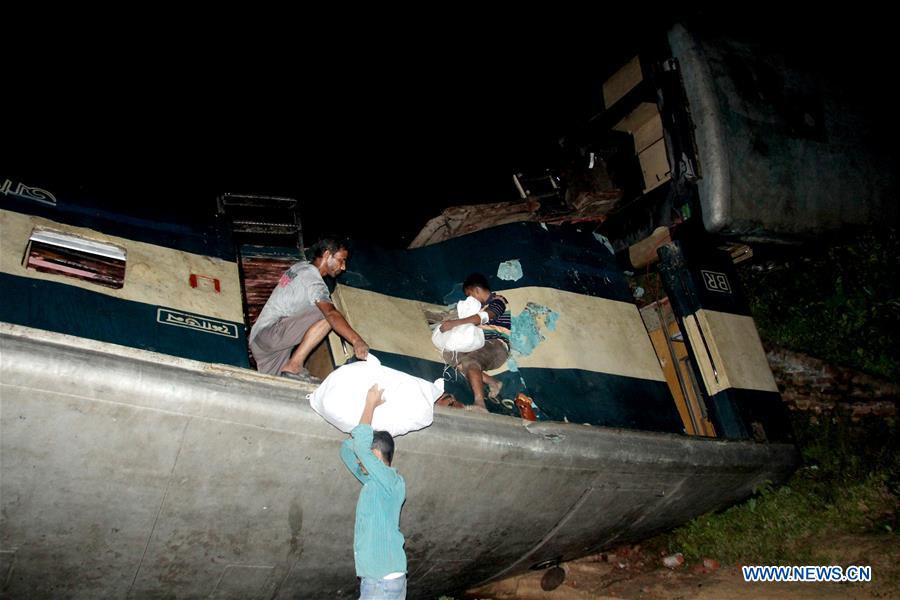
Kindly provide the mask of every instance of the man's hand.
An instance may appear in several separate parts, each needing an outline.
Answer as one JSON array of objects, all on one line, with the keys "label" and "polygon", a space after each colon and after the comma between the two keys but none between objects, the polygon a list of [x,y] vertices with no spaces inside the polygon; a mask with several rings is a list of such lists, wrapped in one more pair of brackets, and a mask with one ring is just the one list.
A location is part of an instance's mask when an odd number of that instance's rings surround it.
[{"label": "man's hand", "polygon": [[443,322],[440,326],[440,332],[446,332],[456,327],[458,323],[456,320],[450,320]]},{"label": "man's hand", "polygon": [[360,339],[355,343],[353,344],[354,354],[357,359],[362,360],[366,360],[368,356],[369,347],[364,340]]},{"label": "man's hand", "polygon": [[383,398],[383,389],[379,388],[377,382],[369,389],[367,394],[366,401],[366,405],[374,408],[379,406],[385,402]]}]

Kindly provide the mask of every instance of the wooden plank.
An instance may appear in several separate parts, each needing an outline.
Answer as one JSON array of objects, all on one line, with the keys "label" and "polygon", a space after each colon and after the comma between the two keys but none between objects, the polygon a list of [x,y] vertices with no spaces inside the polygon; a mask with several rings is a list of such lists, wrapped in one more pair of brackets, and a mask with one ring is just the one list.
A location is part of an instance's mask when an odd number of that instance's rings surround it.
[{"label": "wooden plank", "polygon": [[[684,360],[688,355],[686,344],[677,341],[667,344],[665,337],[667,332],[670,338],[681,332],[677,323],[672,319],[664,329],[660,322],[655,303],[641,309],[641,314],[665,377],[666,382],[687,434],[716,437],[715,430],[711,422],[704,417],[692,380],[692,374],[688,372],[688,362]],[[673,318],[668,299],[659,300],[661,310],[667,320]],[[679,381],[679,373],[687,391],[687,399]],[[693,413],[699,425],[699,430],[695,427],[690,414]]]},{"label": "wooden plank", "polygon": [[663,138],[663,127],[661,118],[658,112],[633,132],[635,151],[638,154],[657,141]]},{"label": "wooden plank", "polygon": [[634,269],[643,269],[652,264],[656,263],[658,259],[657,249],[662,246],[671,242],[670,230],[666,227],[658,227],[646,238],[634,244],[629,247],[629,262]]},{"label": "wooden plank", "polygon": [[685,432],[689,435],[698,435],[691,421],[685,398],[678,383],[676,372],[676,363],[668,350],[665,339],[665,333],[662,329],[658,329],[649,333],[652,344],[659,358],[660,365],[662,369],[670,392],[673,398],[680,417],[685,428]]},{"label": "wooden plank", "polygon": [[328,343],[323,340],[311,353],[306,362],[305,366],[312,376],[324,379],[335,369]]},{"label": "wooden plank", "polygon": [[607,80],[603,85],[603,89],[604,103],[606,108],[610,107],[640,83],[643,79],[639,56],[635,56]]},{"label": "wooden plank", "polygon": [[[697,418],[701,429],[697,434],[712,437],[716,436],[714,426],[708,418],[704,418],[702,409],[700,405],[701,399],[697,396],[695,387],[691,383],[694,376],[690,371],[690,361],[686,344],[682,341],[673,341],[672,346],[675,352],[675,358],[682,377],[688,392],[687,402]],[[675,336],[682,333],[676,321],[669,322],[669,333],[671,337]],[[665,307],[671,311],[671,306]]]},{"label": "wooden plank", "polygon": [[638,156],[645,182],[644,192],[647,192],[663,184],[671,178],[671,172],[667,156],[664,140],[660,139],[640,153]]},{"label": "wooden plank", "polygon": [[654,117],[658,117],[659,113],[656,104],[647,102],[641,102],[636,108],[613,127],[614,130],[629,133],[633,133]]}]

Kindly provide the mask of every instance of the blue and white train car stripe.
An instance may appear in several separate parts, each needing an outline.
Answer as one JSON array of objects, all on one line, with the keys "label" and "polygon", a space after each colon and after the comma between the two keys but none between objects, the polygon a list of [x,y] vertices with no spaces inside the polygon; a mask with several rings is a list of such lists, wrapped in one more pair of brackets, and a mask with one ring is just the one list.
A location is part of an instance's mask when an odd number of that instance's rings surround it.
[{"label": "blue and white train car stripe", "polygon": [[[238,267],[234,261],[147,242],[134,240],[24,212],[0,209],[0,284],[3,300],[0,304],[0,321],[8,322],[210,362],[249,367]],[[124,281],[121,288],[115,289],[61,274],[41,272],[27,266],[26,255],[33,232],[48,231],[113,245],[123,250],[126,256]]]},{"label": "blue and white train car stripe", "polygon": [[684,332],[689,351],[701,382],[710,419],[721,437],[733,439],[766,439],[772,441],[790,441],[790,423],[732,262],[727,254],[705,245],[701,238],[689,242],[677,242],[661,249],[661,274],[675,313]]},{"label": "blue and white train car stripe", "polygon": [[[594,236],[571,227],[545,227],[531,222],[502,226],[415,250],[387,251],[366,246],[353,249],[349,268],[334,292],[335,303],[385,364],[429,379],[448,378],[447,388],[467,402],[472,397],[466,383],[447,368],[433,344],[424,311],[442,310],[462,297],[461,282],[470,272],[483,272],[495,290],[508,298],[513,317],[511,361],[494,373],[504,383],[502,398],[511,399],[521,390],[533,398],[543,417],[554,420],[657,431],[680,432],[684,430],[657,358],[626,283],[611,254]],[[339,364],[348,356],[338,338],[331,336],[332,352]],[[507,405],[490,405],[494,412],[517,414]]]}]

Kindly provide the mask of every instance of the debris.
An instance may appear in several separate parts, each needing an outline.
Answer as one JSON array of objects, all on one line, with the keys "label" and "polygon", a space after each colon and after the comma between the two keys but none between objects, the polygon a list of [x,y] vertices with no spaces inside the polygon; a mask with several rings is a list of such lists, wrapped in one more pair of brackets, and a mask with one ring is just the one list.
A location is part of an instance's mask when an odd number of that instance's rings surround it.
[{"label": "debris", "polygon": [[615,251],[609,239],[601,234],[594,232],[593,237],[599,242],[605,246],[610,253],[610,254],[615,255]]},{"label": "debris", "polygon": [[541,588],[545,591],[551,591],[559,587],[564,582],[566,575],[565,570],[559,566],[555,566],[546,571],[541,580]]},{"label": "debris", "polygon": [[710,571],[714,571],[720,568],[720,564],[717,560],[709,558],[703,558],[703,566]]},{"label": "debris", "polygon": [[519,392],[515,399],[515,404],[519,410],[520,416],[524,419],[530,421],[536,421],[537,419],[534,409],[537,408],[532,399],[523,393]]},{"label": "debris", "polygon": [[679,552],[665,557],[662,560],[663,565],[670,569],[674,569],[679,567],[683,565],[685,561],[683,554]]},{"label": "debris", "polygon": [[464,404],[460,403],[453,394],[445,392],[435,401],[435,405],[440,406],[447,406],[455,408],[463,408]]},{"label": "debris", "polygon": [[737,264],[753,257],[753,251],[751,247],[745,244],[737,243],[730,243],[719,247],[719,249],[728,252],[734,264]]}]

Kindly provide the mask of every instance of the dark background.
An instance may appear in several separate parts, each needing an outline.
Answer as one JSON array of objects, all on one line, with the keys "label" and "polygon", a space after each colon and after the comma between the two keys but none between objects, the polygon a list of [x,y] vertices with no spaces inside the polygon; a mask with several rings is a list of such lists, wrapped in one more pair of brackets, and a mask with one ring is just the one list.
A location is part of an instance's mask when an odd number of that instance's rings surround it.
[{"label": "dark background", "polygon": [[642,6],[563,13],[487,15],[439,9],[428,15],[409,10],[362,12],[349,6],[328,17],[304,12],[247,16],[232,10],[225,26],[213,15],[189,22],[176,14],[135,16],[109,15],[99,33],[69,31],[63,42],[48,48],[44,36],[11,44],[5,98],[7,106],[2,148],[5,174],[88,195],[109,206],[162,219],[209,214],[222,191],[298,197],[307,239],[329,230],[405,246],[426,221],[448,206],[515,199],[510,175],[517,170],[551,166],[558,156],[558,140],[602,109],[602,82],[649,40],[662,35],[676,19],[703,20],[717,28],[782,48],[858,96],[890,138],[895,130],[893,29],[886,15],[805,10],[787,14],[784,7],[743,4],[736,7],[711,9]]}]

